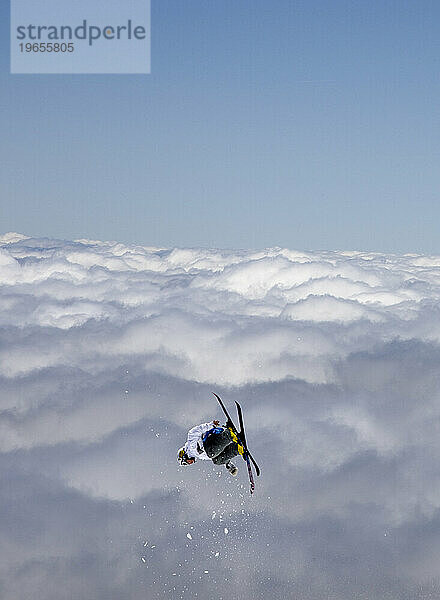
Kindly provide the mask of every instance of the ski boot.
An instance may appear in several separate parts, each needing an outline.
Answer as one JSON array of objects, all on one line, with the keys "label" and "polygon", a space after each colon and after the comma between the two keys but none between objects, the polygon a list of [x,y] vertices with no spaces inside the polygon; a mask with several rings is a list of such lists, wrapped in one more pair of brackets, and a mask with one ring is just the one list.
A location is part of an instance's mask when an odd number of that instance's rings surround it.
[{"label": "ski boot", "polygon": [[225,466],[226,466],[226,468],[233,477],[237,476],[238,470],[238,469],[232,462],[228,461]]}]

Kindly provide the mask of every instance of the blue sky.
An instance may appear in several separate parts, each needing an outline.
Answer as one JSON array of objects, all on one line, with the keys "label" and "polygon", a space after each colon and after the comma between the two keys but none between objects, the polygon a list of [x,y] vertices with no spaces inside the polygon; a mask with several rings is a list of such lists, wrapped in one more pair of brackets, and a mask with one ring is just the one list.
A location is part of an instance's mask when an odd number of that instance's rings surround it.
[{"label": "blue sky", "polygon": [[48,237],[110,239],[162,246],[260,247],[277,245],[305,249],[348,249],[440,253],[437,225],[440,218],[439,138],[440,44],[438,33],[440,4],[429,1],[335,1],[153,0],[152,5],[152,75],[92,76],[30,76],[9,74],[9,9],[3,1],[0,10],[1,45],[0,68],[0,158],[1,230]]}]

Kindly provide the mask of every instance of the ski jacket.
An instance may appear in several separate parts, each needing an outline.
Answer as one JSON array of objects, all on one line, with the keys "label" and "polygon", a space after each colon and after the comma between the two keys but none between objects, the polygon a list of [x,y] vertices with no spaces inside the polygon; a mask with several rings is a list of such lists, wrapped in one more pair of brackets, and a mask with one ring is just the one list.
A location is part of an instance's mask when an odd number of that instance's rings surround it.
[{"label": "ski jacket", "polygon": [[188,434],[187,441],[184,447],[186,455],[192,458],[206,460],[210,460],[204,449],[203,442],[203,436],[209,431],[217,427],[212,421],[211,422],[198,425],[189,430]]}]

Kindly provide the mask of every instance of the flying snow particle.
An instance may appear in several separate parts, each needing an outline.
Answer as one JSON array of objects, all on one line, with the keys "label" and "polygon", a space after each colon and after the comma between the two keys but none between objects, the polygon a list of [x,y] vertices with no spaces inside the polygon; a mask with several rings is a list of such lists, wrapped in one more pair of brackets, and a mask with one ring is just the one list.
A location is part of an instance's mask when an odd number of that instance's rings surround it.
[{"label": "flying snow particle", "polygon": [[192,540],[192,537],[190,533],[187,533],[186,536],[188,539]]},{"label": "flying snow particle", "polygon": [[229,534],[228,533],[228,528],[225,527],[224,530],[225,535]]}]

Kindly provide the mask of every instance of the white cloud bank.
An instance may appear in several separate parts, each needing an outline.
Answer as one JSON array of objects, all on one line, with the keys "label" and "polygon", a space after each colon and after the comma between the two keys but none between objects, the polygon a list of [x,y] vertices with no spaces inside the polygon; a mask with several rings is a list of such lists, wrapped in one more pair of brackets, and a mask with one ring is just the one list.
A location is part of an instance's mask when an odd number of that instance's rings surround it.
[{"label": "white cloud bank", "polygon": [[[0,237],[0,464],[5,490],[10,490],[28,516],[34,552],[18,539],[4,569],[15,572],[14,583],[3,583],[6,600],[14,600],[41,586],[48,599],[82,595],[78,571],[90,584],[94,598],[137,598],[184,597],[190,590],[214,599],[215,584],[237,598],[353,599],[425,600],[440,592],[437,569],[440,546],[440,307],[440,257],[352,252],[298,252],[277,248],[255,251],[156,248],[86,240],[73,242],[37,239],[10,232]],[[175,452],[190,426],[219,414],[209,391],[219,390],[227,401],[242,400],[252,447],[264,470],[251,505],[241,469],[239,480],[229,480],[205,464],[182,472],[176,467]],[[64,546],[65,561],[56,566],[52,555],[60,552],[58,538],[67,526],[73,539]],[[3,517],[17,526],[21,514],[10,514],[10,499],[3,491]],[[110,559],[122,564],[117,574],[104,573],[102,565]],[[52,523],[49,512],[58,497],[59,523]],[[160,551],[145,550],[145,538],[155,538]],[[11,535],[6,526],[0,530],[1,549]],[[90,513],[96,516],[96,528],[83,529]],[[111,529],[112,540],[101,537],[100,526]],[[220,536],[226,524],[229,532],[227,543]],[[85,573],[87,559],[97,566]],[[192,525],[192,546],[186,535]],[[40,521],[47,530],[38,535]]]},{"label": "white cloud bank", "polygon": [[[399,339],[420,339],[437,342],[440,334],[439,322],[432,317],[440,291],[439,269],[435,257],[394,256],[366,253],[298,253],[283,249],[270,249],[263,252],[188,250],[165,250],[138,246],[128,247],[118,243],[86,242],[69,243],[21,239],[17,234],[5,234],[0,255],[1,310],[1,324],[34,333],[42,327],[50,340],[41,352],[24,353],[21,343],[4,350],[0,363],[0,373],[7,377],[28,374],[34,370],[67,364],[96,372],[109,360],[122,362],[128,357],[139,357],[149,369],[152,363],[164,373],[191,381],[234,386],[294,377],[317,383],[335,382],[334,363],[354,351],[369,350],[379,343]],[[91,334],[77,336],[81,326]],[[66,361],[66,343],[71,345]]]}]

